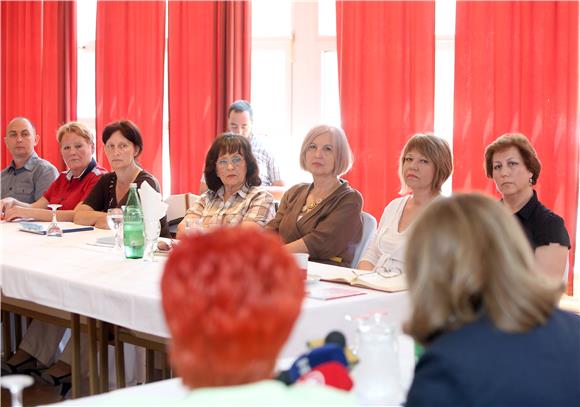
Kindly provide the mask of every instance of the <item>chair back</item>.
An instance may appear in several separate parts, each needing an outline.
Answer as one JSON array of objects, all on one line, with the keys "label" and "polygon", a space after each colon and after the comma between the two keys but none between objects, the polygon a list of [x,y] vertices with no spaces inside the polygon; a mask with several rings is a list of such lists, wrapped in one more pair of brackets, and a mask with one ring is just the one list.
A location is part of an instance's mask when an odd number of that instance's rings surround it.
[{"label": "chair back", "polygon": [[167,214],[167,220],[170,232],[173,237],[177,231],[177,226],[181,221],[184,217],[187,211],[199,198],[199,196],[191,193],[180,194],[172,195],[165,199],[165,201],[168,205]]},{"label": "chair back", "polygon": [[361,215],[362,223],[363,223],[362,236],[356,248],[351,267],[355,268],[363,254],[368,245],[372,240],[375,234],[377,226],[377,222],[375,218],[370,214],[362,211]]}]

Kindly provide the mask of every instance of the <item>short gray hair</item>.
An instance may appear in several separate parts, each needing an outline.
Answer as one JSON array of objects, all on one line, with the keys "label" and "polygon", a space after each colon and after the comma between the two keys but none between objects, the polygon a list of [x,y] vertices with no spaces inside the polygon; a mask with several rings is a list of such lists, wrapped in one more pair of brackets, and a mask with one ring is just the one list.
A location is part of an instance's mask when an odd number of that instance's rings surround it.
[{"label": "short gray hair", "polygon": [[308,147],[315,138],[325,133],[330,133],[334,148],[333,150],[335,162],[334,164],[333,175],[340,177],[348,172],[352,167],[354,158],[345,133],[341,128],[329,125],[319,125],[312,128],[307,134],[302,144],[300,155],[300,165],[303,170],[306,170],[305,158]]}]

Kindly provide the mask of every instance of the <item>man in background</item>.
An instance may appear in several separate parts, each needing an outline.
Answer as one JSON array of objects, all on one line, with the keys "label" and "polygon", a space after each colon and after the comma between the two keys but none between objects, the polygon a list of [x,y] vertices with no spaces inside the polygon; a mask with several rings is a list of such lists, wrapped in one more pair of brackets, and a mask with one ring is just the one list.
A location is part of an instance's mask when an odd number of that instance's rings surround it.
[{"label": "man in background", "polygon": [[12,162],[1,173],[1,198],[12,197],[22,202],[32,203],[40,199],[53,181],[58,177],[58,171],[55,166],[46,160],[39,158],[34,149],[39,140],[39,136],[29,119],[22,117],[16,117],[10,121],[7,127],[5,139],[6,146],[13,158]]},{"label": "man in background", "polygon": [[[231,104],[228,110],[228,126],[229,132],[246,137],[250,142],[252,150],[257,162],[259,170],[259,175],[262,182],[262,186],[272,194],[276,200],[280,199],[284,191],[282,187],[284,183],[281,178],[279,168],[275,158],[261,138],[253,134],[252,130],[253,124],[253,111],[250,103],[244,100],[237,100]],[[208,189],[203,176],[200,186],[200,193],[204,192]]]}]

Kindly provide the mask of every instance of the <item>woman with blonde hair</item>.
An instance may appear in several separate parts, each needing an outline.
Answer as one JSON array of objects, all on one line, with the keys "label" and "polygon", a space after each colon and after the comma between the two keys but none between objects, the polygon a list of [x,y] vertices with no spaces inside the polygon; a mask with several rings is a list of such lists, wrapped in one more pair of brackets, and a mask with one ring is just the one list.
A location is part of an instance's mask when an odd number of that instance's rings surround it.
[{"label": "woman with blonde hair", "polygon": [[296,253],[308,253],[311,260],[332,265],[350,267],[356,246],[362,236],[362,221],[361,216],[362,198],[359,192],[349,186],[348,182],[340,177],[352,168],[353,157],[346,135],[342,129],[327,125],[320,125],[310,129],[303,142],[300,155],[300,167],[312,174],[313,182],[295,185],[285,193],[275,217],[266,227],[278,233],[289,251]]},{"label": "woman with blonde hair", "polygon": [[558,309],[557,305],[561,292],[560,286],[537,271],[530,247],[517,222],[503,206],[480,194],[461,194],[448,198],[442,198],[431,204],[417,220],[410,233],[406,255],[406,272],[409,285],[412,311],[404,330],[427,349],[415,368],[414,379],[405,406],[439,405],[566,406],[577,405],[580,393],[580,317]]},{"label": "woman with blonde hair", "polygon": [[400,193],[404,195],[391,201],[385,208],[379,224],[377,235],[365,251],[356,268],[364,270],[375,270],[386,276],[392,276],[402,273],[404,268],[403,256],[406,239],[409,227],[422,210],[435,198],[440,196],[441,187],[451,174],[453,168],[451,151],[446,141],[431,134],[418,133],[411,137],[405,145],[400,155],[399,164],[399,176],[401,184]]},{"label": "woman with blonde hair", "polygon": [[538,199],[534,186],[537,182],[541,171],[541,164],[536,152],[529,141],[523,134],[515,133],[509,133],[501,136],[485,148],[485,169],[487,177],[493,179],[504,203],[515,216],[523,228],[534,252],[536,260],[542,271],[561,280],[565,273],[569,250],[571,246],[570,239],[562,218],[544,206]]}]

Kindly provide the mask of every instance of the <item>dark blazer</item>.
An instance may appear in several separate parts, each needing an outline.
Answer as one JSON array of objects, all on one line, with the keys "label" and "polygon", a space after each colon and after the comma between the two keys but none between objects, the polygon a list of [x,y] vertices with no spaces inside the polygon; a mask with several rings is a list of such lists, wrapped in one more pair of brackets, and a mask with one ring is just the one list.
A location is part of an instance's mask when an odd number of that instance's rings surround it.
[{"label": "dark blazer", "polygon": [[580,317],[557,309],[545,324],[525,333],[516,334],[499,331],[486,316],[453,332],[443,334],[433,341],[417,364],[414,379],[407,398],[406,406],[507,406],[530,407],[536,406],[555,407],[580,406]]}]

